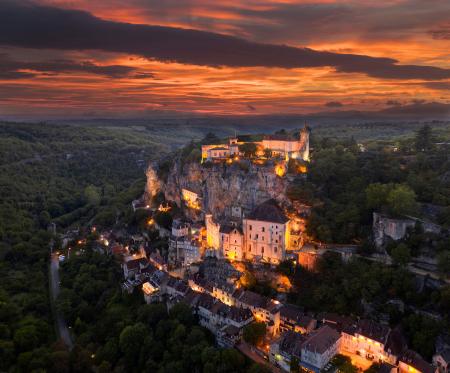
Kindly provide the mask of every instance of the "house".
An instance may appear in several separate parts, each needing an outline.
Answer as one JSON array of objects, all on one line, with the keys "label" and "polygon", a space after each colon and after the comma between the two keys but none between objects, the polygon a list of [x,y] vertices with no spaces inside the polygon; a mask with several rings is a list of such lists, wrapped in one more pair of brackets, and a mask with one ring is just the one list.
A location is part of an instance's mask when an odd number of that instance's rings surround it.
[{"label": "house", "polygon": [[317,320],[305,314],[301,308],[293,305],[285,304],[280,309],[280,331],[285,331],[289,330],[294,331],[298,333],[305,334],[309,333],[316,328]]},{"label": "house", "polygon": [[228,144],[224,143],[225,144],[213,144],[203,145],[201,150],[202,154],[202,163],[206,160],[210,161],[219,160],[224,160],[233,156],[239,156],[240,154],[239,149],[239,145],[244,143],[243,142],[239,142],[237,138],[230,138]]},{"label": "house", "polygon": [[229,306],[223,303],[219,300],[208,294],[201,292],[196,301],[195,307],[196,311],[195,311],[199,318],[199,323],[216,334],[225,326],[231,325],[240,330],[254,320],[253,316],[250,310],[241,307]]},{"label": "house", "polygon": [[217,333],[217,342],[220,347],[225,348],[232,348],[241,340],[242,336],[242,329],[239,328],[233,325],[224,325]]},{"label": "house", "polygon": [[241,289],[237,289],[232,295],[232,299],[236,306],[250,309],[256,321],[262,322],[266,323],[268,334],[275,335],[279,333],[280,321],[280,310],[281,306],[279,302],[262,296],[251,291]]},{"label": "house", "polygon": [[165,293],[170,297],[179,296],[181,297],[185,295],[190,289],[188,284],[186,281],[170,276],[165,287]]},{"label": "house", "polygon": [[153,265],[160,270],[167,271],[167,265],[164,260],[164,258],[160,255],[159,250],[156,251],[151,253],[149,257],[149,262]]},{"label": "house", "polygon": [[438,370],[424,360],[419,354],[411,350],[406,350],[402,355],[399,360],[398,366],[399,370],[399,373],[434,373]]},{"label": "house", "polygon": [[259,205],[247,216],[243,220],[243,227],[245,244],[244,253],[244,257],[248,260],[256,260],[276,264],[284,260],[287,247],[289,243],[290,221],[279,206],[275,200],[271,199]]},{"label": "house", "polygon": [[131,259],[123,263],[122,266],[123,271],[125,279],[134,278],[141,270],[149,265],[149,263],[146,258],[138,258],[136,259]]},{"label": "house", "polygon": [[160,288],[154,283],[150,281],[148,281],[142,284],[142,290],[144,294],[144,298],[147,304],[148,304],[159,301],[158,293],[160,292]]},{"label": "house", "polygon": [[198,210],[201,209],[201,200],[200,193],[184,188],[183,188],[181,192],[182,196],[182,200],[185,202],[188,207],[194,209]]},{"label": "house", "polygon": [[317,319],[321,324],[330,326],[331,327],[340,333],[345,329],[351,327],[356,322],[353,318],[336,314],[336,313],[323,312],[317,315]]},{"label": "house", "polygon": [[200,261],[202,253],[202,247],[201,243],[197,240],[187,240],[184,244],[184,260],[183,265],[185,266],[189,266],[194,263]]},{"label": "house", "polygon": [[275,340],[270,344],[269,357],[269,361],[287,371],[290,371],[290,365],[292,358],[296,358],[300,363],[301,359],[301,354],[302,346],[306,339],[306,337],[298,333],[289,330],[281,334],[279,338]]},{"label": "house", "polygon": [[362,319],[353,325],[348,327],[342,331],[342,350],[350,353],[359,355],[375,362],[387,362],[391,364],[396,364],[398,356],[405,347],[405,343],[399,330],[392,331],[388,326],[377,323],[371,320]]},{"label": "house", "polygon": [[226,258],[230,260],[242,260],[243,256],[243,234],[241,228],[235,226],[229,225],[225,225],[220,227],[219,231],[220,237],[220,246],[222,250],[222,255]]},{"label": "house", "polygon": [[334,356],[339,352],[341,336],[337,331],[326,325],[325,325],[310,334],[302,345],[301,356],[301,365],[308,369],[318,372],[323,369]]}]

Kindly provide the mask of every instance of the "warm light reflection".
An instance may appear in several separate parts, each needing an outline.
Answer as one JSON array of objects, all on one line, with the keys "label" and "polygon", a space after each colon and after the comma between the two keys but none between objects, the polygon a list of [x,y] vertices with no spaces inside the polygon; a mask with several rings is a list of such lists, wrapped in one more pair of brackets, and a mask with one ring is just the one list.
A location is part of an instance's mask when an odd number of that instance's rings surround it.
[{"label": "warm light reflection", "polygon": [[[51,73],[28,70],[20,70],[35,75],[22,79],[0,78],[0,112],[4,115],[100,116],[105,114],[118,116],[145,115],[170,112],[181,113],[240,115],[278,113],[305,113],[334,110],[374,110],[390,108],[420,100],[448,103],[447,95],[450,79],[443,80],[434,85],[418,79],[380,79],[359,74],[336,72],[332,67],[298,68],[287,69],[262,67],[210,67],[161,62],[132,55],[94,51],[72,51],[38,50],[11,47],[0,49],[0,54],[5,53],[23,61],[46,60],[72,60],[80,63],[87,61],[100,65],[120,65],[134,67],[139,74],[120,78],[113,78],[79,71]],[[87,11],[104,19],[125,22],[188,28],[222,33],[261,42],[275,43],[341,53],[350,53],[398,59],[401,64],[415,64],[449,68],[448,39],[431,38],[429,30],[441,27],[439,8],[435,11],[424,2],[408,7],[408,1],[339,2],[335,0],[261,0],[257,1],[233,0],[170,2],[66,0],[36,0],[37,3]],[[345,16],[347,7],[357,21],[351,28],[341,24],[338,17],[326,14],[326,19],[311,20],[314,32],[301,29],[303,23],[295,18],[303,15],[300,4],[331,4]],[[407,21],[406,17],[413,17],[415,21],[395,28],[396,22],[392,22],[392,28],[375,24],[390,16],[389,10],[402,9],[402,3],[406,12],[414,8],[414,14],[396,12],[390,17]],[[332,108],[325,105],[337,101],[341,106]],[[306,172],[302,166],[298,172]],[[384,10],[386,17],[380,17]]]}]

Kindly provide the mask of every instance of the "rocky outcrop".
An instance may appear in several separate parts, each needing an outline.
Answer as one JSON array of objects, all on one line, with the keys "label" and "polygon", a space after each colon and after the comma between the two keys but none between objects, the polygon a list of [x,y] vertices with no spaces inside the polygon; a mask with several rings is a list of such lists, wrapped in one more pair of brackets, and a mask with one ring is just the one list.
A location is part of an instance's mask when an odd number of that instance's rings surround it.
[{"label": "rocky outcrop", "polygon": [[[271,162],[265,165],[256,165],[249,162],[242,161],[231,164],[213,164],[203,165],[199,163],[189,163],[182,166],[180,162],[176,162],[169,173],[167,181],[162,187],[167,200],[172,200],[181,206],[181,189],[187,189],[198,194],[201,199],[202,211],[206,213],[211,213],[215,219],[224,216],[231,216],[231,207],[240,206],[244,212],[252,209],[258,204],[273,197],[282,205],[290,204],[285,194],[288,183],[287,179],[276,175],[275,170],[275,164]],[[153,181],[148,182],[153,185]]]},{"label": "rocky outcrop", "polygon": [[157,174],[157,165],[152,163],[147,167],[146,174],[146,185],[145,189],[144,198],[146,202],[150,202],[152,197],[154,197],[161,189],[161,183]]}]

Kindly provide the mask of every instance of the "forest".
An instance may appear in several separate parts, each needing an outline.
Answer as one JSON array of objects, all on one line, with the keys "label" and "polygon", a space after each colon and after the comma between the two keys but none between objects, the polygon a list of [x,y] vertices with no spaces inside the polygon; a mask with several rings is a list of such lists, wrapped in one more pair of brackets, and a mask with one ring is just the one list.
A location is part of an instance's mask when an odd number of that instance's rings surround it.
[{"label": "forest", "polygon": [[114,218],[117,213],[126,214],[133,199],[142,194],[145,181],[144,166],[139,160],[147,161],[170,149],[165,145],[153,142],[150,136],[144,137],[132,131],[83,127],[73,127],[65,125],[0,123],[0,275],[2,279],[0,283],[0,371],[39,371],[48,368],[48,355],[60,351],[61,347],[57,343],[52,319],[48,288],[48,269],[51,235],[47,228],[50,221],[55,222],[59,230],[79,226],[96,217]]}]

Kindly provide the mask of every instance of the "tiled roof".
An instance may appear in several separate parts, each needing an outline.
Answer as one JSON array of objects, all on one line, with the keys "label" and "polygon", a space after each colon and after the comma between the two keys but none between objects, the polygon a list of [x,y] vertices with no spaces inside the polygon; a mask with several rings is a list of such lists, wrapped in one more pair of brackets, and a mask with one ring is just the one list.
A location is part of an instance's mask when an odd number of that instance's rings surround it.
[{"label": "tiled roof", "polygon": [[347,332],[349,334],[354,334],[355,325],[356,321],[350,317],[344,316],[339,315],[335,313],[321,313],[317,315],[317,319],[323,323],[327,325],[340,332],[343,331]]},{"label": "tiled roof", "polygon": [[287,217],[274,199],[270,199],[257,206],[246,218],[252,220],[271,222],[282,224],[284,224],[290,220]]},{"label": "tiled roof", "polygon": [[267,305],[269,301],[268,299],[258,294],[251,291],[245,290],[241,293],[238,293],[238,300],[242,303],[255,307],[261,308],[265,308]]},{"label": "tiled roof", "polygon": [[356,333],[364,336],[372,340],[374,340],[383,344],[386,344],[390,331],[389,327],[378,323],[371,320],[363,319],[358,322],[357,325]]},{"label": "tiled roof", "polygon": [[406,350],[404,354],[401,356],[400,361],[410,366],[411,366],[417,370],[422,373],[432,373],[436,370],[417,353],[411,350]]},{"label": "tiled roof", "polygon": [[314,332],[308,337],[303,345],[303,348],[309,351],[316,353],[322,354],[326,351],[338,341],[341,335],[338,332],[327,325],[325,325],[320,328]]},{"label": "tiled roof", "polygon": [[295,356],[299,359],[301,356],[301,350],[302,346],[305,341],[306,337],[301,334],[292,331],[288,331],[283,333],[279,341],[279,350],[287,354]]},{"label": "tiled roof", "polygon": [[396,327],[389,333],[385,347],[385,350],[389,352],[391,354],[398,356],[407,348],[407,344],[404,336],[400,328],[401,327]]}]

